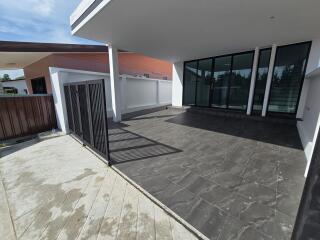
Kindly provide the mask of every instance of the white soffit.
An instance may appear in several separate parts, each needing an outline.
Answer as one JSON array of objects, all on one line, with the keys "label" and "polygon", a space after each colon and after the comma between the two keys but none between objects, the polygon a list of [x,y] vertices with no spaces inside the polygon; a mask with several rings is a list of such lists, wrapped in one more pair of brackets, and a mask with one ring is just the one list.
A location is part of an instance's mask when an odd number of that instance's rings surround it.
[{"label": "white soffit", "polygon": [[[253,49],[257,46],[269,46],[274,43],[278,45],[310,40],[320,37],[319,27],[320,17],[319,11],[320,5],[320,0],[182,0],[111,0],[101,4],[94,14],[89,15],[72,33],[78,36],[104,43],[111,43],[121,49],[132,51],[173,62],[217,55]],[[83,5],[80,10],[83,12]]]},{"label": "white soffit", "polygon": [[0,68],[5,69],[13,69],[24,68],[24,67],[33,63],[47,56],[53,54],[50,52],[0,52]]}]

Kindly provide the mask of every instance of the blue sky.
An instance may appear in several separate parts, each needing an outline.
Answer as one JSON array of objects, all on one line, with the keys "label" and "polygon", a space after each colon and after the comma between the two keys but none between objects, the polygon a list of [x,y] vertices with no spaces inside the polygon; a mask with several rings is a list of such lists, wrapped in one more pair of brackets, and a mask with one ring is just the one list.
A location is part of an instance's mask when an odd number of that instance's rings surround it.
[{"label": "blue sky", "polygon": [[[69,17],[81,0],[0,0],[0,40],[13,41],[41,42],[62,43],[98,44],[97,43],[76,37],[71,35],[70,30]],[[0,70],[0,76],[7,72],[13,78],[22,75],[22,71],[16,72]]]},{"label": "blue sky", "polygon": [[69,17],[81,0],[0,0],[0,7],[1,11],[0,16],[0,40],[17,41],[51,42],[56,43],[70,43],[93,44],[94,42],[72,36],[70,32]]}]

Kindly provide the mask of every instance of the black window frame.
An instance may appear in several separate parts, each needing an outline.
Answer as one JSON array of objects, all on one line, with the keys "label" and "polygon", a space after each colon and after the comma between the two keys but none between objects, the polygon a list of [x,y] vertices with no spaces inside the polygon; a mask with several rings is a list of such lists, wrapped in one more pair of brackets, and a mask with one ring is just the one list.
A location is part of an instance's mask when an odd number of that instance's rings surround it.
[{"label": "black window frame", "polygon": [[[35,78],[34,78],[30,80],[31,82],[32,93],[35,94],[48,94],[47,84],[46,83],[46,78],[43,76]],[[40,81],[38,80],[42,80],[44,81],[45,91],[47,92],[43,93],[34,93],[34,84],[33,86],[34,81]]]},{"label": "black window frame", "polygon": [[[185,83],[185,68],[186,64],[192,62],[196,62],[196,71],[198,71],[198,67],[199,61],[200,60],[202,59],[197,59],[195,60],[185,61],[183,67],[183,86],[182,101],[182,105],[187,106],[196,106],[196,99],[197,91],[197,83],[198,75],[196,78],[195,95],[194,104],[195,102],[195,104],[191,105],[190,104],[188,105],[184,104],[185,96],[185,87],[184,89]],[[208,59],[207,57],[206,59]]]},{"label": "black window frame", "polygon": [[[235,111],[233,110],[239,111],[236,109],[230,109],[228,108],[229,104],[229,100],[230,84],[231,77],[233,64],[233,54],[223,54],[225,55],[221,55],[213,57],[212,57],[214,64],[213,64],[215,67],[216,63],[216,59],[219,58],[227,57],[231,57],[230,64],[229,73],[229,77],[227,87],[227,92],[226,107],[216,107],[211,105],[212,103],[214,92],[214,85],[213,87],[213,88],[209,90],[211,90],[210,94],[213,96],[210,99],[209,106],[210,108],[224,110],[228,110]],[[211,81],[213,82],[213,86],[215,83],[215,81],[213,80],[215,68],[213,68],[212,72],[212,76]]]},{"label": "black window frame", "polygon": [[[195,60],[197,61],[197,73],[195,95],[195,106],[196,106],[199,107],[210,107],[211,91],[212,79],[213,73],[212,71],[213,67],[212,67],[214,64],[214,58],[212,57],[208,57],[210,58],[204,58]],[[198,73],[199,69],[199,63],[200,61],[204,61],[205,60],[211,60],[212,65],[211,66],[211,77],[210,75],[211,82],[209,90],[209,98],[208,105],[206,106],[201,105],[203,106],[198,105],[200,106],[198,106],[197,103],[198,86],[199,78],[201,78]],[[191,60],[190,62],[192,62]]]},{"label": "black window frame", "polygon": [[300,42],[296,43],[277,46],[276,51],[274,62],[275,63],[279,53],[278,49],[280,48],[298,45],[309,44],[308,48],[308,52],[306,58],[306,63],[302,74],[300,83],[298,96],[295,109],[295,112],[289,113],[285,113],[279,112],[269,111],[269,107],[271,96],[271,92],[273,84],[273,80],[275,68],[275,66],[273,66],[271,83],[268,95],[268,102],[267,107],[266,116],[275,117],[281,117],[296,118],[297,111],[298,109],[301,96],[302,89],[304,84],[305,76],[309,59],[312,43],[312,41],[307,41],[303,42]]},{"label": "black window frame", "polygon": [[228,95],[227,108],[225,109],[230,110],[235,110],[241,112],[247,112],[248,106],[249,95],[250,93],[251,80],[253,72],[254,58],[254,56],[255,50],[249,50],[251,51],[239,52],[241,53],[232,54],[231,66],[230,73],[232,78],[232,74],[234,62],[234,56],[245,54],[252,53],[252,57],[251,62],[252,60],[251,68],[251,72],[249,78],[250,78],[249,82],[250,81],[248,90],[247,95],[247,101],[246,108],[244,109],[239,109],[229,108],[230,89],[231,86],[230,81],[232,80],[230,77],[229,82],[229,90]]},{"label": "black window frame", "polygon": [[[195,91],[195,101],[194,99],[195,104],[191,105],[188,105],[184,104],[185,94],[184,88],[183,88],[182,105],[187,106],[194,106],[200,108],[208,108],[224,110],[232,111],[237,112],[241,112],[245,113],[247,110],[248,106],[247,104],[246,109],[239,109],[229,108],[229,101],[230,85],[231,81],[233,64],[233,60],[234,56],[250,53],[252,53],[253,54],[252,61],[250,78],[250,80],[252,75],[253,69],[254,59],[254,50],[247,50],[249,51],[244,51],[236,53],[219,55],[212,57],[208,57],[197,59],[192,60],[184,61],[183,72],[183,87],[185,86],[185,67],[187,63],[193,62],[197,61],[197,75],[198,73],[199,63],[200,62],[198,61],[211,59],[212,61],[211,81],[210,90],[209,89],[210,93],[209,99],[208,106],[199,106],[195,103],[197,103],[197,91],[198,75],[197,76]],[[229,73],[230,73],[230,77],[228,81],[227,99],[226,104],[226,108],[214,107],[211,106],[213,94],[214,87],[214,83],[213,79],[215,67],[215,60],[216,58],[225,57],[229,57],[227,56],[231,56],[231,63]],[[248,92],[249,93],[250,92],[250,88],[249,87]]]},{"label": "black window frame", "polygon": [[[229,103],[230,83],[231,79],[229,79],[228,88],[226,108],[215,107],[211,106],[213,94],[214,87],[214,83],[213,78],[215,66],[215,59],[221,57],[232,56],[231,61],[230,74],[232,73],[233,63],[233,57],[237,55],[248,53],[254,53],[255,50],[250,50],[248,51],[244,51],[236,53],[219,55],[212,57],[207,57],[203,58],[184,61],[183,70],[183,86],[185,86],[185,65],[190,62],[197,62],[197,70],[198,72],[199,61],[208,59],[212,59],[212,63],[211,80],[212,82],[210,86],[210,93],[208,106],[197,106],[196,102],[197,98],[197,89],[198,75],[197,77],[195,91],[195,98],[194,103],[196,104],[191,105],[187,105],[184,103],[185,93],[184,88],[183,89],[182,98],[182,105],[186,106],[190,106],[200,108],[205,108],[225,110],[229,111],[238,112],[247,112],[248,106],[247,104],[246,109],[235,109],[229,108]],[[304,82],[311,49],[312,45],[312,41],[305,41],[296,43],[277,46],[276,51],[276,55],[274,60],[275,62],[278,54],[278,49],[282,47],[286,47],[294,45],[309,44],[308,51],[306,59],[306,63],[303,71],[301,83],[299,89],[299,94],[297,100],[295,112],[291,113],[287,113],[275,112],[269,111],[270,95],[272,87],[273,81],[271,83],[270,88],[268,94],[268,99],[266,116],[271,116],[289,118],[295,118],[298,110],[302,90]],[[253,57],[251,70],[252,68],[251,75],[255,73],[257,77],[258,72],[253,73],[254,55]],[[260,55],[260,51],[270,49],[272,47],[266,47],[259,50],[259,57]],[[275,67],[273,67],[272,72],[272,78],[273,78]],[[251,108],[252,112],[254,112],[252,104]],[[255,95],[256,88],[255,84],[254,93]],[[258,60],[258,65],[259,67],[260,58]],[[270,65],[271,57],[271,52],[269,63]],[[248,90],[250,95],[250,87]]]}]

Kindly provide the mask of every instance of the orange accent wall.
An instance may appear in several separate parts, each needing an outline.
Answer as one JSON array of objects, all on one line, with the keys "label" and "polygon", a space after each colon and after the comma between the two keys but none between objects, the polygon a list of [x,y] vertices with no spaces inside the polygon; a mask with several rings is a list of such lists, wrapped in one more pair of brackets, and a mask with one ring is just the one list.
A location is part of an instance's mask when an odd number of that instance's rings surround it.
[{"label": "orange accent wall", "polygon": [[[48,94],[52,92],[51,84],[50,80],[49,67],[54,67],[65,68],[108,73],[109,71],[108,53],[57,53],[48,56],[36,62],[25,67],[24,72],[29,93],[32,94],[31,79],[41,77],[45,77]],[[119,70],[120,74],[139,75],[149,74],[149,78],[156,78],[161,79],[165,78],[170,79],[172,78],[172,65],[171,63],[134,53],[119,53]]]}]

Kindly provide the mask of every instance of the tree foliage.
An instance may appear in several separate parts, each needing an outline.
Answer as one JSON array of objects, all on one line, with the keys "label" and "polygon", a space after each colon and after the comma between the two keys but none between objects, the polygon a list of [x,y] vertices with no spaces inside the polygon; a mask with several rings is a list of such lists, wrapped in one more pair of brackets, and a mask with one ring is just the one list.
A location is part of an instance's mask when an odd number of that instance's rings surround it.
[{"label": "tree foliage", "polygon": [[5,74],[1,77],[3,78],[0,78],[0,81],[8,81],[12,79],[10,77],[9,74]]}]

